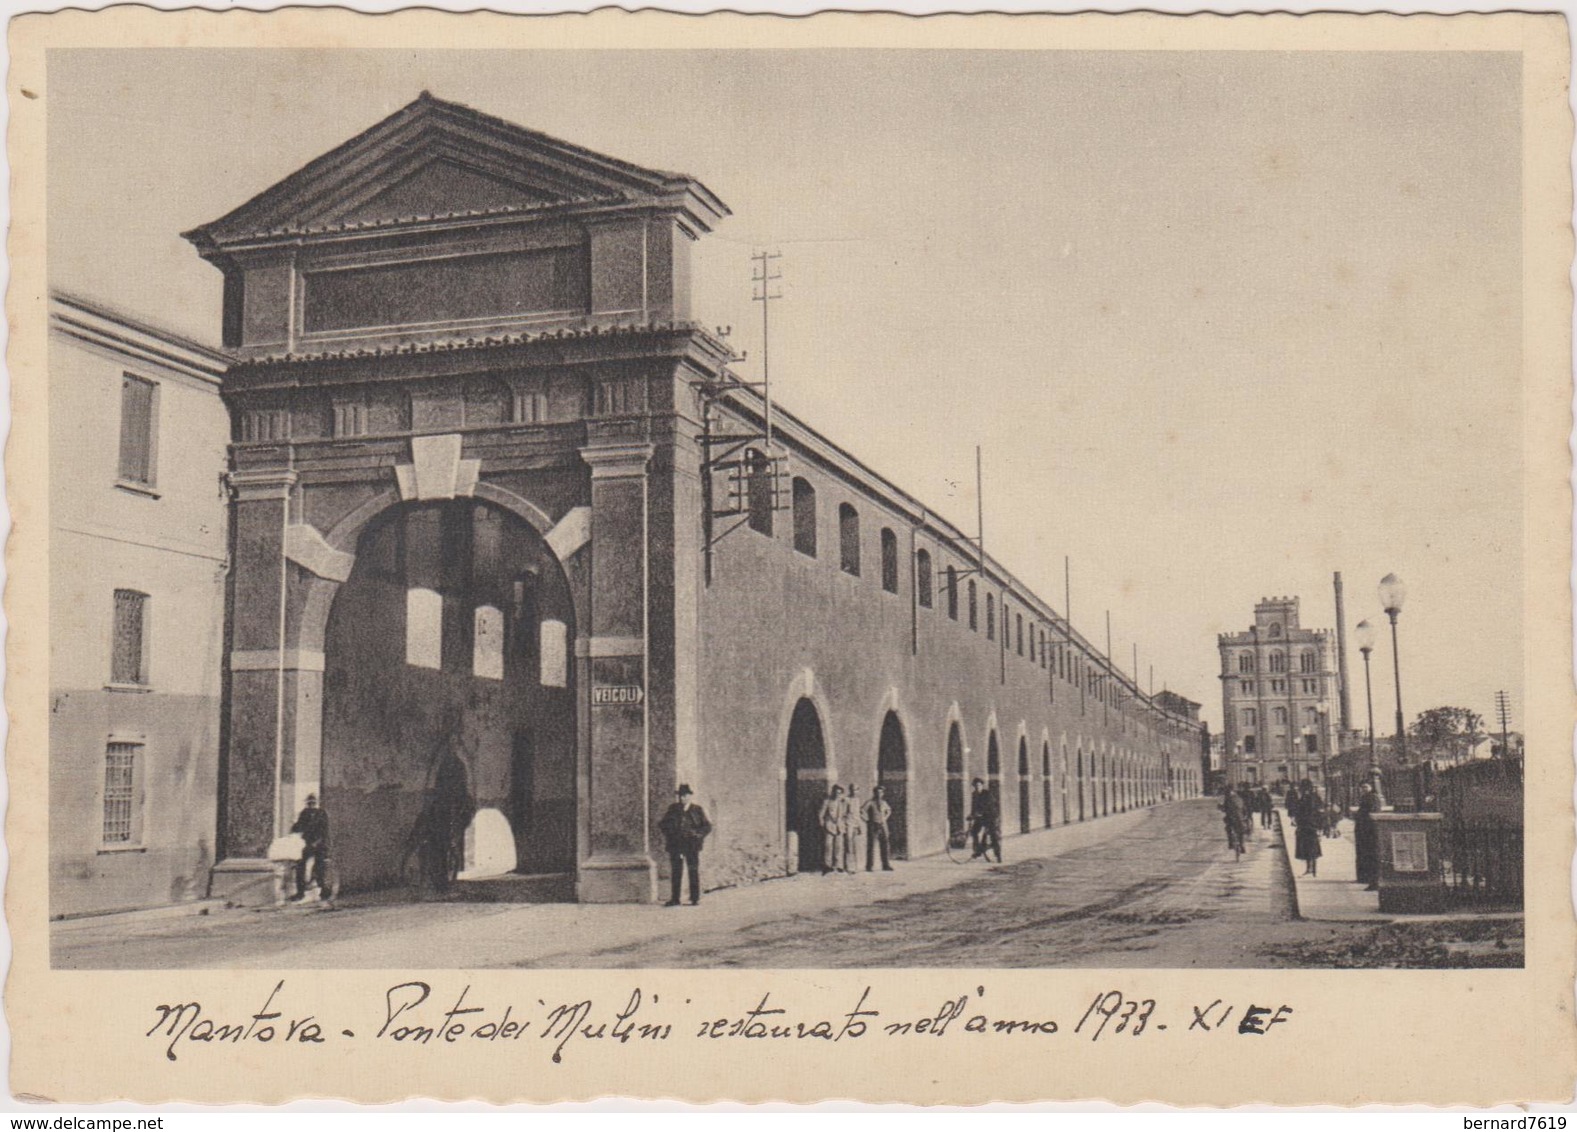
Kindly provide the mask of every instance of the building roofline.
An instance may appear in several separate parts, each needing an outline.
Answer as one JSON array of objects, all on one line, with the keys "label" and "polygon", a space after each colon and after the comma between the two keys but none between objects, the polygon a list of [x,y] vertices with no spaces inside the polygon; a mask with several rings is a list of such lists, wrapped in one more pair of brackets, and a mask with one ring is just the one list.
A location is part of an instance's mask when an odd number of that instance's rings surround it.
[{"label": "building roofline", "polygon": [[[492,145],[526,147],[549,153],[559,162],[578,164],[587,174],[621,186],[621,192],[645,194],[653,200],[668,199],[703,232],[732,211],[715,193],[694,176],[641,166],[486,113],[460,103],[441,99],[424,90],[418,97],[271,184],[221,216],[180,233],[207,258],[219,257],[233,244],[297,235],[296,227],[265,223],[264,218],[295,200],[297,207],[315,207],[336,184],[336,177],[358,161],[375,159],[380,141],[396,142],[400,132],[425,120],[448,122],[489,136]],[[301,231],[316,231],[318,226],[308,224]]]},{"label": "building roofline", "polygon": [[[871,494],[886,495],[891,506],[900,511],[967,562],[978,560],[969,536],[914,496],[774,400],[772,405],[775,429],[780,432],[785,422],[798,447],[817,457],[844,479]],[[983,561],[985,575],[994,577],[1020,602],[1037,613],[1065,638],[1055,643],[1073,643],[1134,697],[1171,719],[1197,726],[1201,723],[1166,710],[1100,650],[1071,625],[1069,621],[989,554]],[[725,396],[733,406],[759,419],[764,415],[764,400],[759,390],[744,385],[734,387]]]},{"label": "building roofline", "polygon": [[216,384],[220,382],[235,359],[223,351],[139,318],[132,317],[110,305],[58,288],[52,288],[49,293],[51,328],[75,338],[156,364],[163,365]]}]

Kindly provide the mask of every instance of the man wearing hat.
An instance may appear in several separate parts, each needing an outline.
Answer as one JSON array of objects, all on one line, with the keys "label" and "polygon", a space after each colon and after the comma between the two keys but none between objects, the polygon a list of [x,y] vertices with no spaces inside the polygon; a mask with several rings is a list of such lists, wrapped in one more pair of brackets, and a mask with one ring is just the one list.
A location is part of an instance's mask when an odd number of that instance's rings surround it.
[{"label": "man wearing hat", "polygon": [[316,794],[309,794],[305,800],[305,806],[290,830],[303,837],[303,852],[296,864],[296,900],[304,899],[308,872],[308,860],[312,861],[311,877],[323,899],[330,896],[326,881],[326,866],[329,848],[328,844],[329,826],[327,813],[319,807]]},{"label": "man wearing hat", "polygon": [[677,801],[669,807],[658,826],[664,836],[671,867],[671,897],[666,906],[672,907],[680,904],[682,873],[688,866],[690,903],[696,906],[700,899],[699,855],[705,838],[711,831],[712,827],[701,807],[692,802],[693,792],[688,784],[681,784],[677,791]]}]

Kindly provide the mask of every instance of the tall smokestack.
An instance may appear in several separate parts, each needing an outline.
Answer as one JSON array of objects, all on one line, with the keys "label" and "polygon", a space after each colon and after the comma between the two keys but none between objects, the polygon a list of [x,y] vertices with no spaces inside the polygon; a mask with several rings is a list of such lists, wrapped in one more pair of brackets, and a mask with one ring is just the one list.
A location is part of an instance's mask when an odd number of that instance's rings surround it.
[{"label": "tall smokestack", "polygon": [[1335,571],[1334,582],[1336,621],[1337,672],[1338,678],[1340,731],[1345,734],[1351,730],[1350,707],[1347,667],[1347,657],[1345,641],[1345,619],[1341,571]]}]

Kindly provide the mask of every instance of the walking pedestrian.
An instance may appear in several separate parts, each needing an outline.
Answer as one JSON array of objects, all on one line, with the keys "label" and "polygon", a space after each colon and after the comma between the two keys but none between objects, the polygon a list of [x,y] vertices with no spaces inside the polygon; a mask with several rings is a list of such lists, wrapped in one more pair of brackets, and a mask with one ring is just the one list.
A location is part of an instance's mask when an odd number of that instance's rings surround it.
[{"label": "walking pedestrian", "polygon": [[1370,782],[1363,782],[1360,787],[1360,793],[1355,820],[1355,846],[1357,861],[1357,880],[1371,890],[1377,889],[1379,857],[1378,828],[1374,815],[1381,811],[1381,801]]},{"label": "walking pedestrian", "polygon": [[879,846],[882,870],[892,871],[890,860],[890,841],[888,825],[892,812],[891,807],[886,800],[884,787],[877,785],[873,790],[871,799],[865,803],[862,813],[865,825],[866,845],[866,871],[873,871],[875,852]]},{"label": "walking pedestrian", "polygon": [[1261,786],[1256,793],[1256,808],[1259,814],[1261,822],[1261,828],[1268,830],[1272,828],[1273,820],[1273,804],[1268,787]]},{"label": "walking pedestrian", "polygon": [[671,907],[680,905],[682,875],[689,870],[689,903],[694,906],[700,902],[701,886],[699,867],[699,855],[712,826],[702,808],[693,802],[693,792],[689,784],[681,784],[676,793],[676,799],[659,823],[670,859],[671,877],[671,895],[665,906]]},{"label": "walking pedestrian", "polygon": [[971,802],[970,823],[973,844],[972,859],[983,857],[989,852],[994,852],[997,863],[1002,863],[1000,812],[996,797],[986,786],[982,779],[976,777],[973,781],[973,794]]},{"label": "walking pedestrian", "polygon": [[1300,784],[1297,810],[1293,815],[1296,826],[1295,845],[1295,856],[1305,863],[1305,876],[1317,876],[1317,862],[1322,853],[1321,831],[1324,815],[1324,801],[1308,779]]},{"label": "walking pedestrian", "polygon": [[296,892],[292,900],[299,901],[304,900],[308,879],[308,861],[312,862],[310,874],[312,883],[316,885],[321,899],[331,896],[327,883],[327,865],[329,849],[329,820],[325,810],[319,808],[316,794],[307,794],[302,811],[291,828],[291,832],[302,835],[303,850],[295,866]]},{"label": "walking pedestrian", "polygon": [[819,815],[819,824],[823,834],[823,850],[822,873],[826,875],[833,871],[845,871],[843,852],[845,843],[844,832],[848,823],[847,804],[842,786],[835,784],[822,806]]}]

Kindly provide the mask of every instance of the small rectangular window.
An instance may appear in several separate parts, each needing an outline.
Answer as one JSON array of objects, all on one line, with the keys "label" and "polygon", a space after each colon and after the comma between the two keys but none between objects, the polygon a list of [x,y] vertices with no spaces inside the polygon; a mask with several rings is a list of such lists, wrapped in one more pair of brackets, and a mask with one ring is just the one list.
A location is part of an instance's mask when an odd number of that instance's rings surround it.
[{"label": "small rectangular window", "polygon": [[122,376],[120,446],[118,475],[121,482],[150,488],[155,482],[156,386],[153,382],[128,374]]},{"label": "small rectangular window", "polygon": [[411,587],[407,593],[406,660],[408,665],[433,669],[442,669],[443,611],[443,598],[436,590],[423,587]]},{"label": "small rectangular window", "polygon": [[141,749],[139,743],[111,742],[107,745],[105,757],[101,842],[105,847],[122,847],[136,844],[139,839],[137,807],[137,762]]},{"label": "small rectangular window", "polygon": [[504,621],[502,612],[494,606],[482,606],[475,609],[473,635],[473,674],[479,678],[499,680],[504,679]]},{"label": "small rectangular window", "polygon": [[117,589],[114,593],[114,610],[111,682],[115,684],[144,685],[148,683],[146,616],[148,596],[137,591]]},{"label": "small rectangular window", "polygon": [[564,622],[552,619],[541,621],[539,633],[541,665],[540,682],[545,687],[566,688],[569,682],[569,660],[567,627]]}]

